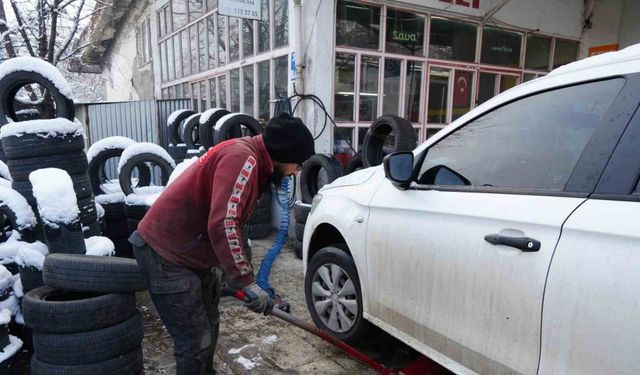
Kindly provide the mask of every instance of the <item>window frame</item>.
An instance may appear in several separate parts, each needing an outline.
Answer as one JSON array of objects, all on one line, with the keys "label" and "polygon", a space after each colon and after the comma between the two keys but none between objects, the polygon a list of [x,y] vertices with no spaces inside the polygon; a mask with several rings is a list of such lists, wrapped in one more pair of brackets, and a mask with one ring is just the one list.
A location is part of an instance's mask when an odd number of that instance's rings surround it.
[{"label": "window frame", "polygon": [[150,15],[147,15],[140,23],[136,29],[137,33],[137,42],[136,44],[138,48],[137,54],[139,59],[138,67],[141,67],[152,62],[153,60],[152,54],[153,50],[151,40],[151,22]]}]

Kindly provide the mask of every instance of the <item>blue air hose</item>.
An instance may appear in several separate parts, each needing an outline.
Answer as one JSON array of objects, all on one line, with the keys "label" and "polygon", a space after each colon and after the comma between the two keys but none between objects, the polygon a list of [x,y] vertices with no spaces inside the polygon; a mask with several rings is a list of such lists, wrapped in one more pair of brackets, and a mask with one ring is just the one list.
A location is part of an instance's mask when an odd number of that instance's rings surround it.
[{"label": "blue air hose", "polygon": [[289,194],[289,178],[284,178],[280,185],[280,191],[283,194],[275,194],[278,198],[278,203],[281,208],[280,226],[273,246],[267,251],[261,263],[256,280],[257,284],[269,294],[271,298],[275,298],[275,290],[269,285],[269,277],[273,264],[287,240],[289,227]]}]

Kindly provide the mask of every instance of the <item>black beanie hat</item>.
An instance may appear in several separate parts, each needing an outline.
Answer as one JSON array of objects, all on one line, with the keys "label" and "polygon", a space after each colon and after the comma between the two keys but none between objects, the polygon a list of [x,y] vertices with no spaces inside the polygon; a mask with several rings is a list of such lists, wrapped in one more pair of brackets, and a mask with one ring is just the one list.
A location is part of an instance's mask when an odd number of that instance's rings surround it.
[{"label": "black beanie hat", "polygon": [[312,135],[300,118],[294,117],[284,112],[279,114],[270,120],[265,127],[263,133],[263,140],[272,160],[277,162],[288,163],[301,163],[315,154],[314,144],[314,140]]}]

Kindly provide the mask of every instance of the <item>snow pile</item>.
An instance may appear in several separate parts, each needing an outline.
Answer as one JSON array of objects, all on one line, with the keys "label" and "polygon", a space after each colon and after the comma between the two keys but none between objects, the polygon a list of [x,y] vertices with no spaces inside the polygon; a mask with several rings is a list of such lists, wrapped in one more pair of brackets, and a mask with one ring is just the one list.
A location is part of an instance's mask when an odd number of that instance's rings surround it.
[{"label": "snow pile", "polygon": [[12,287],[14,294],[17,298],[22,298],[24,294],[23,289],[22,282],[20,278],[20,274],[18,273],[13,275],[13,283]]},{"label": "snow pile", "polygon": [[129,146],[137,142],[127,137],[119,136],[113,136],[106,138],[102,139],[96,142],[88,149],[87,153],[87,157],[89,162],[102,151],[112,149],[125,149]]},{"label": "snow pile", "polygon": [[15,230],[10,237],[4,242],[0,244],[0,260],[1,258],[0,264],[4,264],[11,263],[15,257],[19,249],[27,243],[20,240],[20,236]]},{"label": "snow pile", "polygon": [[257,362],[256,361],[262,358],[259,357],[251,359],[249,359],[242,356],[239,356],[235,361],[243,366],[246,370],[250,370],[258,366]]},{"label": "snow pile", "polygon": [[263,343],[268,344],[273,344],[278,341],[278,336],[276,335],[272,335],[265,337],[262,341]]},{"label": "snow pile", "polygon": [[83,129],[81,124],[69,121],[68,119],[62,118],[53,118],[55,119],[32,120],[8,124],[0,128],[0,138],[6,138],[12,136],[20,137],[25,134],[36,134],[41,137],[45,138],[63,136],[67,135],[80,136],[84,135]]},{"label": "snow pile", "polygon": [[[122,190],[118,180],[114,182],[110,181],[102,184],[100,186],[102,190],[103,191],[108,194],[115,193],[122,193]],[[134,183],[134,179],[132,177],[132,183]]]},{"label": "snow pile", "polygon": [[13,283],[13,278],[11,272],[7,270],[7,268],[2,265],[0,265],[0,293],[1,293],[8,289],[12,287]]},{"label": "snow pile", "polygon": [[163,148],[158,145],[152,143],[146,142],[141,142],[128,146],[123,152],[120,158],[119,163],[117,169],[119,175],[120,172],[125,163],[131,158],[140,154],[147,153],[153,154],[163,159],[173,168],[175,167],[175,163],[172,157]]},{"label": "snow pile", "polygon": [[2,187],[11,188],[12,184],[12,182],[3,178],[0,177],[0,186]]},{"label": "snow pile", "polygon": [[11,321],[11,311],[7,309],[4,309],[0,311],[0,325],[6,325],[10,323]]},{"label": "snow pile", "polygon": [[151,207],[159,197],[161,195],[161,191],[156,193],[136,193],[128,195],[125,199],[125,204],[131,206],[146,206]]},{"label": "snow pile", "polygon": [[216,131],[220,130],[220,129],[225,122],[232,118],[236,116],[241,115],[251,116],[245,113],[229,113],[218,120],[215,125],[215,129]]},{"label": "snow pile", "polygon": [[32,228],[38,223],[31,207],[23,196],[13,189],[2,186],[0,186],[0,205],[5,205],[15,214],[16,220],[16,224],[18,225],[18,229]]},{"label": "snow pile", "polygon": [[3,309],[8,309],[10,310],[12,315],[16,315],[16,313],[20,312],[19,300],[18,299],[14,294],[10,294],[9,297],[4,300],[0,301],[0,310]]},{"label": "snow pile", "polygon": [[213,115],[217,112],[221,110],[226,110],[223,108],[213,108],[207,110],[202,113],[199,122],[200,120],[200,124],[206,124]]},{"label": "snow pile", "polygon": [[125,198],[125,195],[121,192],[116,192],[118,193],[113,193],[97,195],[95,198],[95,202],[98,204],[103,205],[108,204],[119,203],[124,202]]},{"label": "snow pile", "polygon": [[189,155],[199,154],[200,152],[200,150],[196,149],[188,149],[187,152],[188,156]]},{"label": "snow pile", "polygon": [[188,109],[180,109],[182,110],[177,110],[171,113],[167,120],[167,126],[170,126],[172,122],[174,122],[177,118],[179,116],[185,112],[191,111]]},{"label": "snow pile", "polygon": [[191,157],[193,158],[186,159],[179,163],[175,168],[171,174],[168,180],[167,186],[168,186],[176,179],[187,169],[198,160],[198,157]]},{"label": "snow pile", "polygon": [[10,343],[4,348],[0,352],[0,364],[15,355],[22,346],[23,344],[22,340],[15,336],[9,334],[9,339]]},{"label": "snow pile", "polygon": [[53,83],[54,86],[59,90],[61,94],[70,99],[73,99],[72,91],[70,86],[58,69],[44,60],[33,57],[17,57],[5,61],[4,63],[0,64],[0,79],[11,73],[19,71],[28,71],[37,73],[43,76]]},{"label": "snow pile", "polygon": [[18,249],[15,259],[15,261],[19,266],[24,267],[32,267],[42,271],[43,264],[45,257],[48,253],[48,249],[46,245],[41,242],[37,241],[36,242],[29,244],[24,245]]},{"label": "snow pile", "polygon": [[13,181],[8,167],[4,162],[0,160],[0,177],[4,179],[9,181]]},{"label": "snow pile", "polygon": [[105,214],[105,211],[101,204],[97,202],[95,202],[95,205],[98,216],[98,218],[103,218]]},{"label": "snow pile", "polygon": [[115,247],[113,243],[109,238],[101,236],[93,236],[85,239],[86,255],[103,256],[113,256],[115,253]]},{"label": "snow pile", "polygon": [[632,60],[640,59],[640,44],[635,44],[623,49],[619,51],[606,53],[594,56],[588,58],[564,65],[553,70],[546,76],[553,76],[570,72],[581,70],[612,63],[617,63]]},{"label": "snow pile", "polygon": [[33,193],[37,201],[38,210],[43,221],[52,227],[57,228],[59,224],[70,224],[77,220],[79,211],[72,181],[69,175],[66,171],[55,168],[47,168],[34,171],[29,175],[29,179],[33,187]]}]

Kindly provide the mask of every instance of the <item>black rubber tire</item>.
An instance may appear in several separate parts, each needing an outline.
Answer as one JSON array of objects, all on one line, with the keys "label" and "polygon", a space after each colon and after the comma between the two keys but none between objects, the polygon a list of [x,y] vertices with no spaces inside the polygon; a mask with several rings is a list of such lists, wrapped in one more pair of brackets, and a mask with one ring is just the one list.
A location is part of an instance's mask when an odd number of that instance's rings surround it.
[{"label": "black rubber tire", "polygon": [[199,134],[199,128],[200,114],[195,115],[197,116],[192,116],[184,125],[182,137],[188,149],[197,149],[200,147]]},{"label": "black rubber tire", "polygon": [[35,331],[45,333],[71,333],[96,330],[112,326],[121,322],[132,316],[136,310],[135,293],[117,293],[104,294],[58,290],[47,286],[43,286],[32,290],[25,294],[22,301],[22,308],[26,325]]},{"label": "black rubber tire", "polygon": [[124,202],[118,202],[114,203],[107,203],[101,204],[105,210],[105,214],[104,218],[108,225],[112,222],[117,222],[126,219],[124,208],[125,205]]},{"label": "black rubber tire", "polygon": [[[99,220],[98,221],[83,225],[83,235],[84,239],[96,236],[101,236],[103,231]],[[87,228],[89,229],[84,229]]]},{"label": "black rubber tire", "polygon": [[5,154],[8,159],[18,159],[35,157],[48,155],[83,151],[84,147],[84,137],[80,134],[71,133],[53,137],[42,137],[36,134],[24,134],[20,136],[11,136],[2,138],[2,148]]},{"label": "black rubber tire", "polygon": [[100,362],[122,355],[140,347],[143,337],[143,322],[141,313],[136,311],[130,318],[113,326],[97,330],[75,333],[60,334],[33,332],[34,349],[38,359],[49,364],[60,365],[79,365]]},{"label": "black rubber tire", "polygon": [[345,167],[344,174],[347,175],[354,172],[365,168],[364,166],[362,154],[363,153],[359,152],[352,157]]},{"label": "black rubber tire", "polygon": [[71,224],[58,224],[54,227],[44,223],[43,227],[46,243],[50,253],[79,254],[84,254],[86,251],[83,231],[81,223],[77,221]]},{"label": "black rubber tire", "polygon": [[16,214],[10,206],[5,202],[0,201],[0,214],[6,218],[10,225],[12,229],[17,231],[20,235],[22,241],[29,242],[33,242],[35,235],[36,229],[36,225],[27,227],[20,229],[16,221],[17,219]]},{"label": "black rubber tire", "polygon": [[[87,174],[88,173],[82,173],[70,175],[73,185],[74,190],[77,198],[80,199],[89,197],[92,194],[91,183]],[[32,197],[33,195],[32,186],[30,181],[26,180],[27,181],[12,181],[12,188],[20,193],[24,196]]]},{"label": "black rubber tire", "polygon": [[[114,148],[100,151],[89,163],[88,166],[88,173],[92,189],[95,195],[106,194],[101,185],[105,182],[104,169],[106,162],[110,159],[120,157],[124,149],[122,148]],[[138,172],[138,181],[137,186],[149,186],[151,179],[151,172],[147,165],[143,163],[137,166]]]},{"label": "black rubber tire", "polygon": [[[4,324],[0,325],[0,348],[4,348],[8,345],[10,344],[9,331],[9,324]],[[1,371],[0,374],[4,374]]]},{"label": "black rubber tire", "polygon": [[[414,129],[409,121],[400,117],[392,115],[383,115],[375,120],[369,128],[365,136],[362,147],[363,164],[366,168],[382,164],[384,158],[388,153],[413,150],[417,144],[417,137]],[[386,138],[392,131],[394,134],[394,141],[391,150],[385,150],[384,145]]]},{"label": "black rubber tire", "polygon": [[215,131],[214,135],[215,145],[225,140],[238,137],[238,134],[232,130],[240,125],[245,126],[251,135],[254,136],[262,133],[263,129],[262,125],[254,118],[246,114],[239,113],[220,124],[220,127]]},{"label": "black rubber tire", "polygon": [[134,219],[141,220],[145,216],[148,211],[150,207],[145,205],[129,205],[125,203],[124,209],[125,217],[129,219]]},{"label": "black rubber tire", "polygon": [[73,365],[69,366],[48,364],[40,360],[37,354],[33,355],[31,359],[31,375],[87,375],[91,374],[100,375],[139,375],[143,366],[143,360],[142,347],[141,346],[130,352],[101,362],[79,365]]},{"label": "black rubber tire", "polygon": [[29,174],[37,169],[50,168],[56,168],[64,170],[70,175],[86,173],[88,166],[87,158],[84,152],[74,152],[62,154],[49,155],[30,158],[18,159],[9,159],[7,163],[14,181],[28,181]]},{"label": "black rubber tire", "polygon": [[271,209],[272,199],[272,192],[269,186],[269,190],[266,190],[259,198],[257,204],[256,203],[257,208],[267,208]]},{"label": "black rubber tire", "polygon": [[174,168],[163,158],[152,153],[142,153],[137,155],[136,155],[127,160],[120,170],[119,177],[119,181],[121,189],[125,196],[134,193],[132,185],[131,176],[133,169],[139,164],[147,162],[157,165],[160,169],[161,173],[161,181],[162,185],[166,185]]},{"label": "black rubber tire", "polygon": [[247,224],[252,225],[266,223],[270,223],[271,219],[271,211],[270,207],[257,207],[253,214],[249,219],[247,223]]},{"label": "black rubber tire", "polygon": [[182,143],[181,135],[179,131],[180,124],[186,119],[192,115],[196,113],[196,112],[190,110],[186,110],[177,116],[176,117],[173,122],[168,123],[167,125],[169,129],[169,135],[170,143],[176,145]]},{"label": "black rubber tire", "polygon": [[316,154],[304,162],[300,176],[300,188],[302,196],[302,202],[307,203],[311,203],[314,197],[323,185],[319,185],[319,181],[318,181],[321,170],[325,171],[327,178],[327,184],[332,182],[343,175],[343,170],[341,164],[334,156],[326,154]]},{"label": "black rubber tire", "polygon": [[198,129],[199,133],[199,138],[200,142],[205,149],[212,147],[215,143],[214,135],[215,131],[215,126],[218,120],[224,116],[231,113],[225,109],[219,109],[213,113],[206,122],[205,124],[200,124]]},{"label": "black rubber tire", "polygon": [[253,240],[256,239],[262,239],[268,237],[272,233],[272,229],[271,224],[267,222],[268,223],[254,224],[253,225],[249,224],[245,225],[244,230],[247,231],[248,238]]},{"label": "black rubber tire", "polygon": [[0,81],[0,125],[4,125],[8,123],[10,119],[16,123],[20,120],[16,114],[15,101],[15,96],[22,87],[28,84],[35,83],[43,87],[51,94],[55,104],[55,118],[65,118],[74,122],[75,114],[75,108],[73,100],[63,95],[53,82],[46,77],[38,73],[30,71],[15,71],[4,75]]},{"label": "black rubber tire", "polygon": [[302,203],[296,202],[293,209],[295,221],[299,223],[306,223],[308,215],[309,215],[311,209],[311,205]]},{"label": "black rubber tire", "polygon": [[106,228],[107,229],[103,231],[104,235],[108,237],[113,240],[117,240],[121,238],[128,238],[128,229],[127,225],[126,218],[124,218],[117,221],[113,221],[107,222]]},{"label": "black rubber tire", "polygon": [[117,257],[121,257],[133,259],[133,250],[131,245],[129,241],[128,242],[128,237],[120,237],[122,238],[111,239],[115,247],[115,253]]},{"label": "black rubber tire", "polygon": [[185,159],[187,154],[188,149],[185,144],[176,145],[170,144],[168,147],[168,152],[172,158],[176,161],[176,163]]},{"label": "black rubber tire", "polygon": [[20,266],[18,267],[23,290],[23,293],[27,293],[32,290],[40,287],[44,285],[42,275],[42,271],[34,267],[29,266],[27,267]]},{"label": "black rubber tire", "polygon": [[3,264],[6,269],[13,275],[15,275],[19,273],[19,268],[16,262],[10,262],[8,263]]},{"label": "black rubber tire", "polygon": [[97,210],[95,204],[95,200],[93,195],[90,195],[89,197],[78,199],[77,204],[80,211],[79,218],[82,224],[86,226],[90,224],[98,221],[98,217]]},{"label": "black rubber tire", "polygon": [[[325,247],[316,253],[310,261],[307,270],[304,283],[307,307],[316,326],[330,333],[337,338],[350,344],[354,344],[366,338],[372,330],[371,324],[363,318],[362,295],[358,274],[352,257],[345,251],[336,247]],[[330,264],[334,264],[339,266],[347,275],[352,281],[356,291],[357,303],[357,312],[354,325],[347,332],[340,332],[334,331],[324,324],[318,315],[315,309],[311,291],[312,291],[313,278],[317,270],[324,265]]]},{"label": "black rubber tire", "polygon": [[139,219],[131,219],[127,218],[127,225],[129,232],[129,234],[133,233],[137,228],[140,221]]},{"label": "black rubber tire", "polygon": [[147,289],[147,283],[141,273],[136,260],[115,257],[63,254],[51,254],[45,258],[43,269],[43,279],[46,285],[56,288],[68,290],[110,293],[130,293]]},{"label": "black rubber tire", "polygon": [[294,226],[295,238],[296,239],[302,241],[303,239],[305,227],[305,223],[295,222]]},{"label": "black rubber tire", "polygon": [[298,259],[303,259],[303,243],[302,241],[298,239],[294,239],[293,243],[293,247],[295,255]]}]

